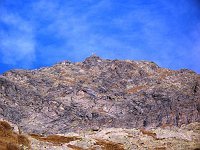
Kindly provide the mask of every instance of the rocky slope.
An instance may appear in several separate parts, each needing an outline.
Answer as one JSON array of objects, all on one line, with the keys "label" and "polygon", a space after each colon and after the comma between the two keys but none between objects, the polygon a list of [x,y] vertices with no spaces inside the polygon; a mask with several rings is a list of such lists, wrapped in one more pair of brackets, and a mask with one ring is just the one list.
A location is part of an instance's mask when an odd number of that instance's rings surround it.
[{"label": "rocky slope", "polygon": [[79,132],[86,130],[90,130],[97,131],[103,128],[124,128],[128,129],[137,128],[142,128],[149,129],[157,127],[172,126],[180,126],[184,124],[188,124],[194,122],[200,122],[200,75],[192,71],[185,69],[175,71],[167,69],[161,68],[154,63],[145,61],[115,60],[105,60],[95,56],[91,56],[82,62],[74,63],[67,61],[59,63],[53,66],[34,70],[15,70],[9,71],[0,76],[0,118],[10,121],[19,126],[23,132],[48,135],[51,134],[60,134],[74,131]]},{"label": "rocky slope", "polygon": [[48,150],[52,149],[61,150],[116,150],[200,150],[200,124],[196,123],[193,123],[187,126],[183,126],[180,128],[174,128],[176,127],[162,129],[160,128],[150,130],[146,130],[142,129],[141,130],[133,129],[128,129],[114,128],[104,129],[97,132],[80,132],[79,134],[69,133],[62,136],[56,136],[55,135],[53,139],[52,136],[42,137],[38,138],[38,136],[33,136],[29,139],[32,141],[31,144],[33,150],[44,150],[48,149]]},{"label": "rocky slope", "polygon": [[[177,127],[169,127],[153,129],[149,130],[143,129],[133,129],[111,128],[105,128],[98,131],[82,131],[78,133],[68,133],[60,135],[49,135],[47,136],[35,134],[29,134],[21,133],[16,125],[10,125],[4,121],[0,121],[0,150],[200,150],[200,123],[192,123],[188,125],[184,125],[179,128]],[[12,129],[14,126],[14,130]]]}]

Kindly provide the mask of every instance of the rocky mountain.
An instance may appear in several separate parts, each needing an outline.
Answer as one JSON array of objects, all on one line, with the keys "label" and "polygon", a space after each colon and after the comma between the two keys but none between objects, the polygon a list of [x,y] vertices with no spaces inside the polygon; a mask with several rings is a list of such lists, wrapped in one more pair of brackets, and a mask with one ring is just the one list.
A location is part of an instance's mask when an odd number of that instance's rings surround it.
[{"label": "rocky mountain", "polygon": [[82,62],[74,63],[66,61],[53,65],[55,66],[32,70],[12,70],[0,75],[0,118],[7,120],[17,125],[23,132],[46,135],[53,134],[62,134],[72,132],[79,132],[85,130],[99,131],[103,128],[126,128],[124,129],[141,128],[150,129],[158,127],[175,126],[179,127],[184,124],[189,124],[195,122],[200,122],[200,75],[190,70],[185,69],[177,70],[172,70],[161,68],[153,62],[144,61],[114,60],[103,59],[94,55],[87,58]]}]

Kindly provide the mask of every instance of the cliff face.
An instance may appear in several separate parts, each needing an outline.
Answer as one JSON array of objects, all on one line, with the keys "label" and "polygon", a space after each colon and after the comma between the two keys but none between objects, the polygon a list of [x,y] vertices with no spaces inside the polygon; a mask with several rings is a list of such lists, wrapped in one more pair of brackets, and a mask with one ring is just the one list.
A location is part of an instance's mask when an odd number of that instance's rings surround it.
[{"label": "cliff face", "polygon": [[9,71],[0,76],[0,117],[10,121],[18,125],[24,131],[33,133],[46,134],[64,133],[72,131],[87,129],[97,130],[104,127],[108,128],[112,127],[119,128],[149,128],[161,126],[179,126],[183,124],[187,124],[200,121],[200,75],[185,69],[175,71],[167,69],[161,68],[152,62],[142,61],[135,61],[105,60],[95,56],[91,56],[84,61],[79,63],[73,63],[66,61],[55,65],[51,67],[43,68],[36,70],[15,70]]}]

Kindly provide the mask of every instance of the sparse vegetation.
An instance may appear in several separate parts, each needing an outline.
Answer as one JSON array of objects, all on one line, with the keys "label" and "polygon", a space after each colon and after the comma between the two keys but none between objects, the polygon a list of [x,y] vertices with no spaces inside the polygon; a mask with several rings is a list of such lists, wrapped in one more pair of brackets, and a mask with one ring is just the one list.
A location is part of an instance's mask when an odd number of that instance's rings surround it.
[{"label": "sparse vegetation", "polygon": [[149,131],[142,129],[139,130],[145,135],[147,135],[153,137],[155,139],[157,139],[157,137],[156,133],[152,132],[153,131]]},{"label": "sparse vegetation", "polygon": [[107,140],[104,140],[96,139],[96,144],[94,145],[100,145],[102,149],[103,150],[124,150],[124,148],[123,144],[119,143],[115,143]]},{"label": "sparse vegetation", "polygon": [[76,136],[71,137],[67,137],[63,136],[55,135],[44,136],[35,134],[29,134],[31,137],[36,139],[40,141],[49,142],[57,145],[58,143],[58,145],[61,144],[68,143],[72,141],[79,140],[82,138],[78,137],[74,137]]},{"label": "sparse vegetation", "polygon": [[12,127],[8,122],[4,121],[0,121],[0,150],[20,150],[24,148],[25,146],[28,149],[30,149],[30,142],[26,136],[18,134],[15,132],[14,132]]},{"label": "sparse vegetation", "polygon": [[68,147],[74,150],[86,150],[84,149],[74,145],[69,144]]},{"label": "sparse vegetation", "polygon": [[166,150],[166,147],[158,147],[153,150]]},{"label": "sparse vegetation", "polygon": [[7,122],[5,121],[0,121],[0,126],[4,128],[6,131],[7,129],[7,131],[12,129],[11,125]]}]

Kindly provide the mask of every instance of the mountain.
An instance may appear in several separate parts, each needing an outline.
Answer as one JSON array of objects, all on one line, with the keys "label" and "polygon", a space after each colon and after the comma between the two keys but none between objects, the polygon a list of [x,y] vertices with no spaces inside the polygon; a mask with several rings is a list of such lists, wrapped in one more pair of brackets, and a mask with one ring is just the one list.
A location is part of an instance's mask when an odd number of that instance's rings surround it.
[{"label": "mountain", "polygon": [[32,70],[12,70],[0,75],[0,150],[46,150],[56,150],[60,149],[79,150],[141,150],[147,149],[158,150],[166,150],[170,149],[183,150],[187,149],[192,150],[200,150],[200,75],[188,69],[172,70],[160,67],[152,62],[145,61],[115,60],[102,59],[96,55],[92,55],[81,62],[73,63],[69,61],[64,61],[53,66]]},{"label": "mountain", "polygon": [[85,130],[91,129],[95,131],[101,128],[144,128],[148,129],[165,126],[180,126],[184,124],[188,124],[194,122],[200,122],[200,75],[190,70],[185,69],[177,70],[172,70],[161,68],[153,62],[144,61],[114,60],[102,59],[97,56],[93,55],[80,62],[74,63],[66,61],[56,64],[51,67],[47,67],[34,70],[12,70],[0,75],[0,117],[9,121],[17,125],[25,132],[41,134],[54,134]]}]

